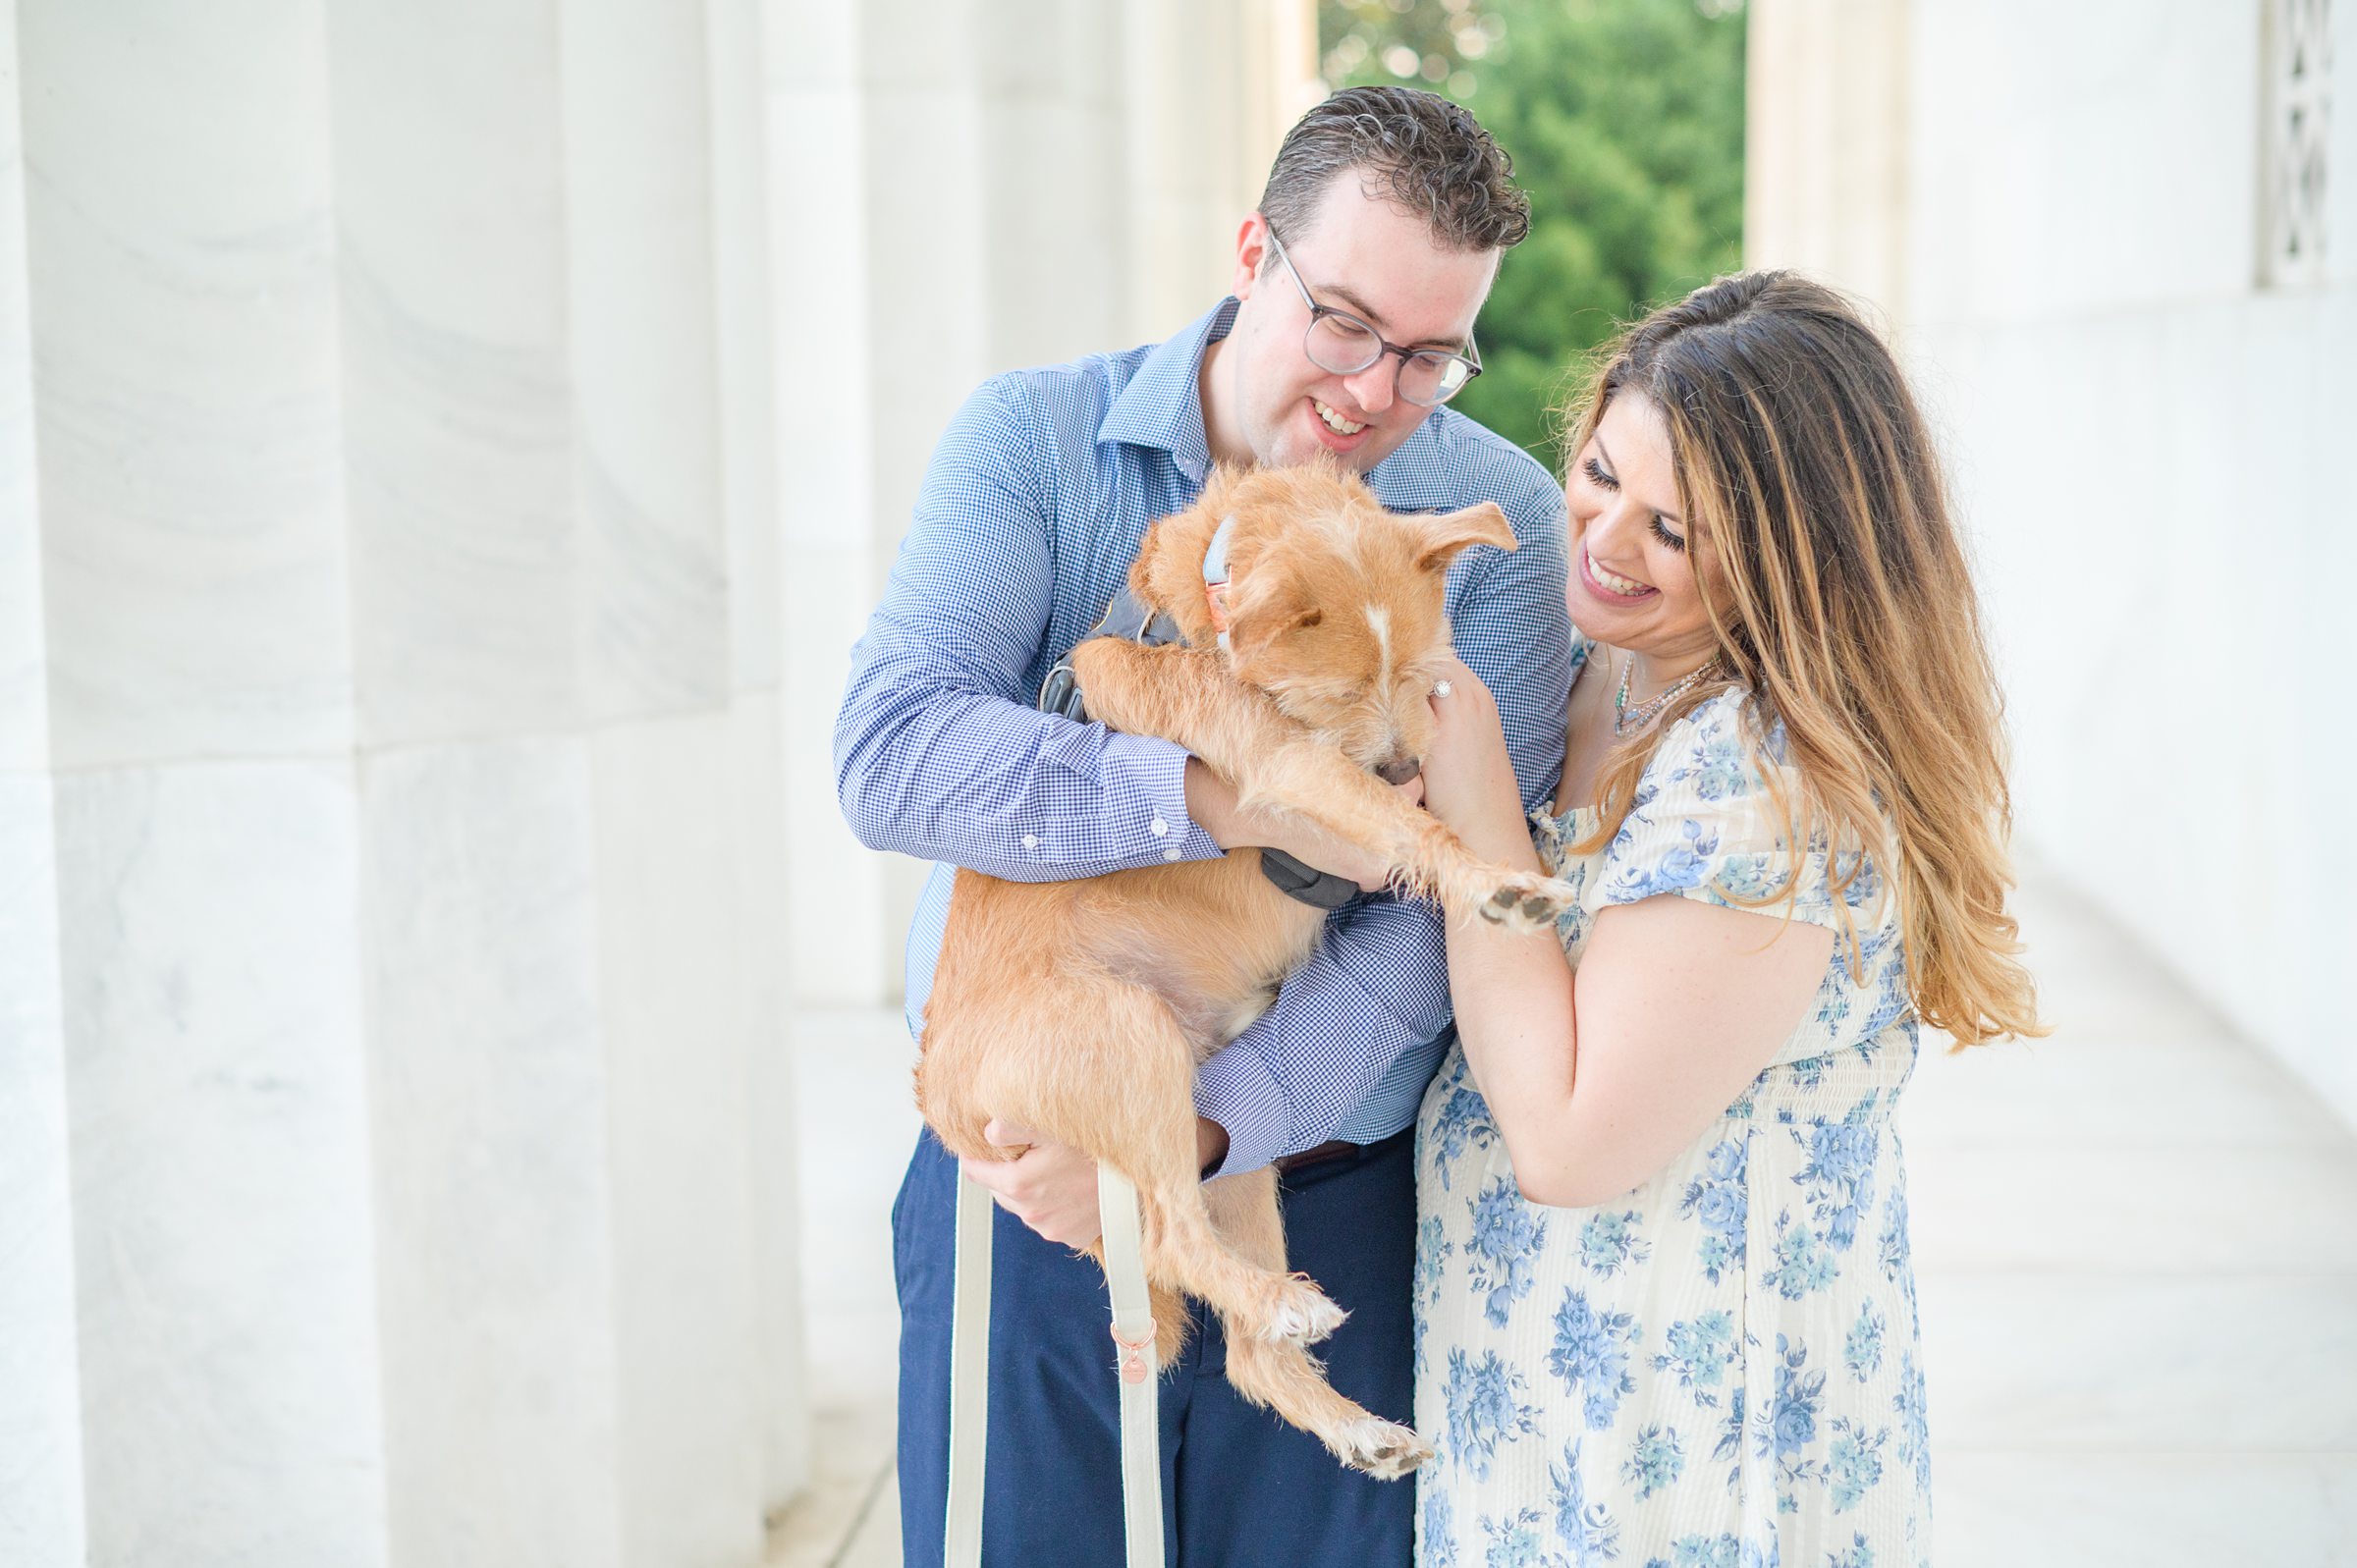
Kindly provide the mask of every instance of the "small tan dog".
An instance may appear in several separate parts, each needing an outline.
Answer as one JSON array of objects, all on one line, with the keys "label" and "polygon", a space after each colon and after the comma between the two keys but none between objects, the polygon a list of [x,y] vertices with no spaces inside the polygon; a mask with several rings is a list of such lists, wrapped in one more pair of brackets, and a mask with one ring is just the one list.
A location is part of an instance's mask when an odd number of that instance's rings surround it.
[{"label": "small tan dog", "polygon": [[[961,868],[956,877],[916,1070],[918,1107],[949,1151],[971,1160],[1007,1160],[1020,1154],[983,1140],[991,1117],[1022,1124],[1110,1165],[1135,1184],[1162,1365],[1180,1348],[1187,1320],[1173,1292],[1197,1296],[1223,1317],[1232,1385],[1317,1437],[1345,1464],[1387,1479],[1408,1473],[1432,1452],[1411,1430],[1378,1418],[1333,1389],[1305,1346],[1332,1333],[1345,1315],[1305,1276],[1288,1273],[1274,1169],[1200,1181],[1191,1090],[1195,1069],[1269,1007],[1283,979],[1313,952],[1326,912],[1285,895],[1262,873],[1255,850],[1219,859],[1139,869],[1084,880],[1014,884]],[[1288,811],[1387,857],[1396,886],[1439,900],[1451,914],[1544,928],[1573,896],[1564,885],[1478,862],[1449,831],[1377,778],[1411,779],[1431,738],[1435,661],[1451,647],[1442,599],[1448,564],[1471,544],[1515,548],[1505,514],[1490,503],[1446,515],[1393,515],[1356,477],[1321,465],[1215,474],[1194,507],[1152,527],[1129,577],[1135,598],[1176,621],[1185,642],[1153,648],[1108,636],[1082,642],[1072,658],[1089,712],[1119,730],[1172,738],[1234,784],[1243,806]],[[1216,541],[1225,551],[1229,584],[1207,586]]]}]

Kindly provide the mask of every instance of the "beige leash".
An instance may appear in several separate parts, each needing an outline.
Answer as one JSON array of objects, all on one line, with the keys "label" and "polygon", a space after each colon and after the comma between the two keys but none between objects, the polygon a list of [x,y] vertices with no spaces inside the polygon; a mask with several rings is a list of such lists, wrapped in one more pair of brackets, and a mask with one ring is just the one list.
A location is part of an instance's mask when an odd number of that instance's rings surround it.
[{"label": "beige leash", "polygon": [[[1142,1265],[1138,1205],[1133,1184],[1100,1163],[1099,1188],[1103,1248],[1112,1306],[1112,1334],[1117,1344],[1125,1548],[1127,1568],[1162,1568],[1165,1561],[1158,1424],[1158,1367],[1155,1361],[1155,1328]],[[987,1420],[989,1309],[993,1205],[987,1191],[960,1175],[958,1180],[951,1377],[950,1462],[945,1540],[946,1568],[980,1568]]]},{"label": "beige leash", "polygon": [[960,1174],[957,1179],[950,1403],[950,1447],[945,1548],[946,1568],[979,1568],[988,1414],[988,1353],[994,1208],[988,1191]]}]

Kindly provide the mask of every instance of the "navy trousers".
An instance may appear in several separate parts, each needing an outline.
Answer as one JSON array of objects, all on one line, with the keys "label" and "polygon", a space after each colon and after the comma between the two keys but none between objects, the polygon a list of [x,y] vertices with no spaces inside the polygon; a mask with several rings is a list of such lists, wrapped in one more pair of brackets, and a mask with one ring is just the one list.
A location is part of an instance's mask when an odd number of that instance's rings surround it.
[{"label": "navy trousers", "polygon": [[[1117,1383],[1106,1283],[1095,1262],[1039,1237],[995,1208],[984,1543],[985,1568],[1117,1568],[1124,1561]],[[1196,1307],[1194,1332],[1179,1363],[1164,1371],[1159,1389],[1166,1552],[1170,1568],[1405,1568],[1412,1552],[1413,1480],[1377,1481],[1343,1467],[1314,1439],[1242,1401],[1224,1380],[1225,1342],[1218,1320]],[[1379,1415],[1406,1424],[1411,1418],[1411,1286],[1414,1217],[1412,1129],[1349,1155],[1306,1164],[1280,1182],[1289,1260],[1351,1315],[1319,1349],[1335,1386]],[[899,1467],[905,1565],[940,1568],[944,1553],[957,1162],[927,1131],[921,1137],[894,1210],[896,1274],[901,1309]]]}]

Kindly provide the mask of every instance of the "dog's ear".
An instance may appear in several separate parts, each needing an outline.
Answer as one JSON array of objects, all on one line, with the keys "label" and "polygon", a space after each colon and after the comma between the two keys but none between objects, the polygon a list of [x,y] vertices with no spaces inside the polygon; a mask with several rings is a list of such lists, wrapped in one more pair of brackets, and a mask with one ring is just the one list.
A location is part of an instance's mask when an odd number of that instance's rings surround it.
[{"label": "dog's ear", "polygon": [[1319,624],[1324,614],[1312,601],[1305,587],[1281,561],[1263,561],[1259,569],[1252,574],[1246,597],[1232,604],[1233,617],[1229,630],[1232,655],[1240,663],[1267,649],[1286,633]]},{"label": "dog's ear", "polygon": [[[1204,562],[1221,524],[1234,514],[1248,471],[1223,464],[1215,467],[1193,506],[1154,523],[1145,535],[1129,576],[1130,587],[1142,603],[1173,618],[1189,643],[1202,646],[1217,635],[1205,594]],[[1240,536],[1231,544],[1231,568],[1252,555],[1252,541]]]},{"label": "dog's ear", "polygon": [[1418,555],[1417,566],[1427,571],[1445,571],[1453,559],[1465,549],[1476,544],[1488,545],[1511,553],[1518,543],[1502,509],[1492,502],[1484,502],[1454,513],[1425,517],[1426,539]]},{"label": "dog's ear", "polygon": [[1175,619],[1189,641],[1200,644],[1211,638],[1210,616],[1204,598],[1202,563],[1221,518],[1199,504],[1154,523],[1145,536],[1129,576],[1130,588],[1142,603]]}]

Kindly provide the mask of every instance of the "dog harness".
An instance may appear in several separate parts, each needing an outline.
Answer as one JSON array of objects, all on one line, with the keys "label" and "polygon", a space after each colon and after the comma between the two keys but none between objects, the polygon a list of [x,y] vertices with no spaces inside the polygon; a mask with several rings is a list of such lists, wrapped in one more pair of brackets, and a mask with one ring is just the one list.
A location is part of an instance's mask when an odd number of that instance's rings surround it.
[{"label": "dog harness", "polygon": [[[1280,850],[1264,847],[1259,858],[1263,874],[1278,890],[1300,902],[1326,910],[1338,908],[1361,892],[1356,883],[1320,871]],[[1181,642],[1184,636],[1172,616],[1148,610],[1125,583],[1097,623],[1081,640],[1111,635],[1151,647]],[[1203,567],[1207,602],[1222,649],[1228,647],[1228,548],[1234,518],[1224,519],[1207,552]],[[1083,696],[1069,654],[1052,668],[1041,684],[1036,707],[1081,722],[1088,722]]]}]

